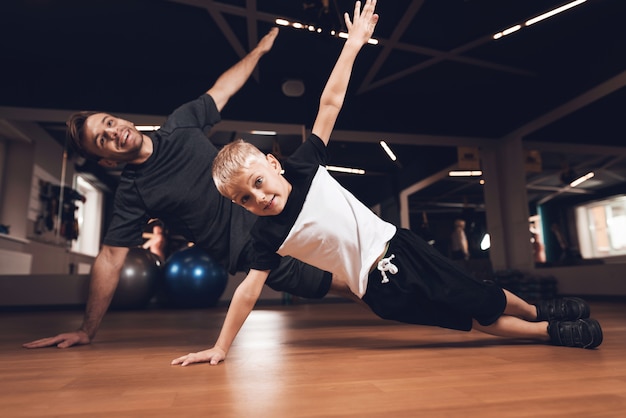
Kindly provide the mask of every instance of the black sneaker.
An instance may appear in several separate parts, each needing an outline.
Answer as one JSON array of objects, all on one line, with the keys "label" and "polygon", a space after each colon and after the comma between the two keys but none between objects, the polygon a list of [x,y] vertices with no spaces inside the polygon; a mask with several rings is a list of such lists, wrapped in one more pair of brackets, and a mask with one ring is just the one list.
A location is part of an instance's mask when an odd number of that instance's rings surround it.
[{"label": "black sneaker", "polygon": [[603,335],[601,327],[598,321],[590,318],[580,319],[574,321],[550,321],[548,327],[548,333],[550,337],[550,342],[554,345],[570,347],[576,347],[588,349],[592,349],[600,345],[603,339]]},{"label": "black sneaker", "polygon": [[574,297],[565,297],[563,298],[539,301],[536,305],[537,311],[537,321],[565,320],[570,321],[587,318],[590,316],[590,309],[588,304],[582,299]]}]

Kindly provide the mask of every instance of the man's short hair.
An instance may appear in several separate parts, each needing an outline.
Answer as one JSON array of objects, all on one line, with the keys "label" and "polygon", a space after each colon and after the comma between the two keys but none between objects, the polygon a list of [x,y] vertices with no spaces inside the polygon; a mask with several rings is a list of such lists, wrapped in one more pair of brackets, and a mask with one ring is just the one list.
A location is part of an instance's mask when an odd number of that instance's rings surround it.
[{"label": "man's short hair", "polygon": [[97,113],[96,111],[82,111],[72,114],[66,123],[66,135],[67,143],[70,145],[71,149],[81,156],[90,159],[98,161],[102,157],[90,153],[85,150],[82,143],[84,131],[84,126],[87,118]]}]

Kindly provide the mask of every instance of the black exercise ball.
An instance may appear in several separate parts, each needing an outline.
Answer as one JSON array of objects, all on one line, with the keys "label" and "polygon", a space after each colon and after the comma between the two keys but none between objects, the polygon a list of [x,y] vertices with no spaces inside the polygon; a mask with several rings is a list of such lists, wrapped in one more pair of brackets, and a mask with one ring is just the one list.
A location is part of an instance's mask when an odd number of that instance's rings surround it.
[{"label": "black exercise ball", "polygon": [[130,248],[121,271],[119,282],[111,303],[111,308],[124,309],[138,309],[146,307],[156,292],[157,286],[161,279],[162,272],[160,260],[147,249],[139,248]]},{"label": "black exercise ball", "polygon": [[214,307],[225,290],[228,279],[228,275],[224,267],[215,261],[203,250],[194,246],[174,252],[166,261],[164,268],[164,282],[166,303],[174,307],[185,308]]}]

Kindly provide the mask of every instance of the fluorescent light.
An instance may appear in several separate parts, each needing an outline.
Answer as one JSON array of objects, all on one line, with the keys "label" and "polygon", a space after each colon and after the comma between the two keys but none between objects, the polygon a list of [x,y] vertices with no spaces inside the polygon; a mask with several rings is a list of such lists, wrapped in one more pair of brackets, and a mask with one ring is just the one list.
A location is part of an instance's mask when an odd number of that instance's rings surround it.
[{"label": "fluorescent light", "polygon": [[278,18],[274,20],[276,24],[282,26],[291,26],[297,29],[307,29],[310,31],[315,31],[315,27],[307,25],[300,22],[291,22],[285,19]]},{"label": "fluorescent light", "polygon": [[594,172],[589,172],[583,176],[573,181],[568,185],[571,187],[575,187],[579,185],[587,180],[595,176]]},{"label": "fluorescent light", "polygon": [[138,125],[134,127],[140,131],[154,131],[159,129],[161,127],[157,125]]},{"label": "fluorescent light", "polygon": [[256,135],[277,136],[277,132],[275,131],[254,130],[253,130],[249,133]]},{"label": "fluorescent light", "polygon": [[525,26],[529,26],[540,21],[553,16],[559,13],[581,4],[587,0],[577,0],[572,2],[535,17],[525,22]]},{"label": "fluorescent light", "polygon": [[327,170],[332,171],[345,173],[354,174],[364,175],[366,170],[354,168],[350,168],[334,166],[326,166]]},{"label": "fluorescent light", "polygon": [[396,155],[393,152],[383,139],[379,143],[384,150],[392,161],[396,161],[397,159]]},{"label": "fluorescent light", "polygon": [[481,170],[453,170],[448,173],[450,177],[474,177],[483,175]]},{"label": "fluorescent light", "polygon": [[[307,25],[300,22],[291,22],[285,19],[278,18],[274,20],[276,24],[282,26],[291,26],[297,29],[305,29],[312,32],[322,33],[322,29],[316,27],[312,25]],[[347,39],[348,37],[348,33],[342,32],[337,33],[335,30],[330,30],[331,36],[336,36]],[[369,44],[376,45],[380,42],[377,39],[371,38],[368,41]]]},{"label": "fluorescent light", "polygon": [[488,233],[486,233],[483,237],[481,241],[480,246],[481,250],[485,251],[490,248],[490,234]]},{"label": "fluorescent light", "polygon": [[499,32],[493,35],[493,39],[498,39],[504,36],[517,31],[521,29],[521,25],[518,24],[505,30],[501,32]]},{"label": "fluorescent light", "polygon": [[[348,38],[348,33],[344,32],[339,32],[337,35],[338,37],[346,39]],[[368,41],[369,44],[377,45],[380,42],[376,39],[372,38],[371,37]],[[334,32],[332,32],[330,33],[334,35]]]},{"label": "fluorescent light", "polygon": [[562,12],[586,2],[586,0],[576,0],[569,3],[537,16],[526,21],[523,25],[519,24],[513,26],[503,31],[497,33],[493,35],[493,39],[496,40],[519,30],[523,27],[527,27],[542,20],[546,19],[555,15]]}]

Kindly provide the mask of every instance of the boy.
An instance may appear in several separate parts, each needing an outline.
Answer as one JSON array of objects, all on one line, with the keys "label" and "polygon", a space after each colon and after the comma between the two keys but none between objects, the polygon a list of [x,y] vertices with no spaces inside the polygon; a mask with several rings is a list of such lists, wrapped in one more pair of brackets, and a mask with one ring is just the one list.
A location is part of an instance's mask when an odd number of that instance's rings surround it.
[{"label": "boy", "polygon": [[222,149],[214,161],[213,178],[220,193],[260,217],[253,228],[253,246],[256,253],[250,272],[235,292],[219,337],[213,348],[174,359],[171,364],[184,366],[192,363],[205,362],[215,365],[224,359],[237,333],[256,303],[266,278],[281,256],[289,255],[333,274],[333,282],[339,286],[347,286],[358,299],[365,303],[381,318],[468,331],[473,328],[493,335],[532,339],[558,345],[593,348],[602,342],[602,333],[599,323],[589,317],[589,308],[585,302],[576,298],[545,302],[536,307],[491,283],[480,282],[467,275],[411,231],[400,229],[380,219],[330,176],[326,169],[326,146],[344,100],[353,64],[359,51],[371,36],[379,17],[374,12],[376,0],[366,0],[362,12],[360,1],[356,2],[353,21],[345,14],[349,35],[320,99],[320,107],[309,138],[285,163],[284,169],[274,156],[262,154],[257,148],[242,141],[233,142]]}]

